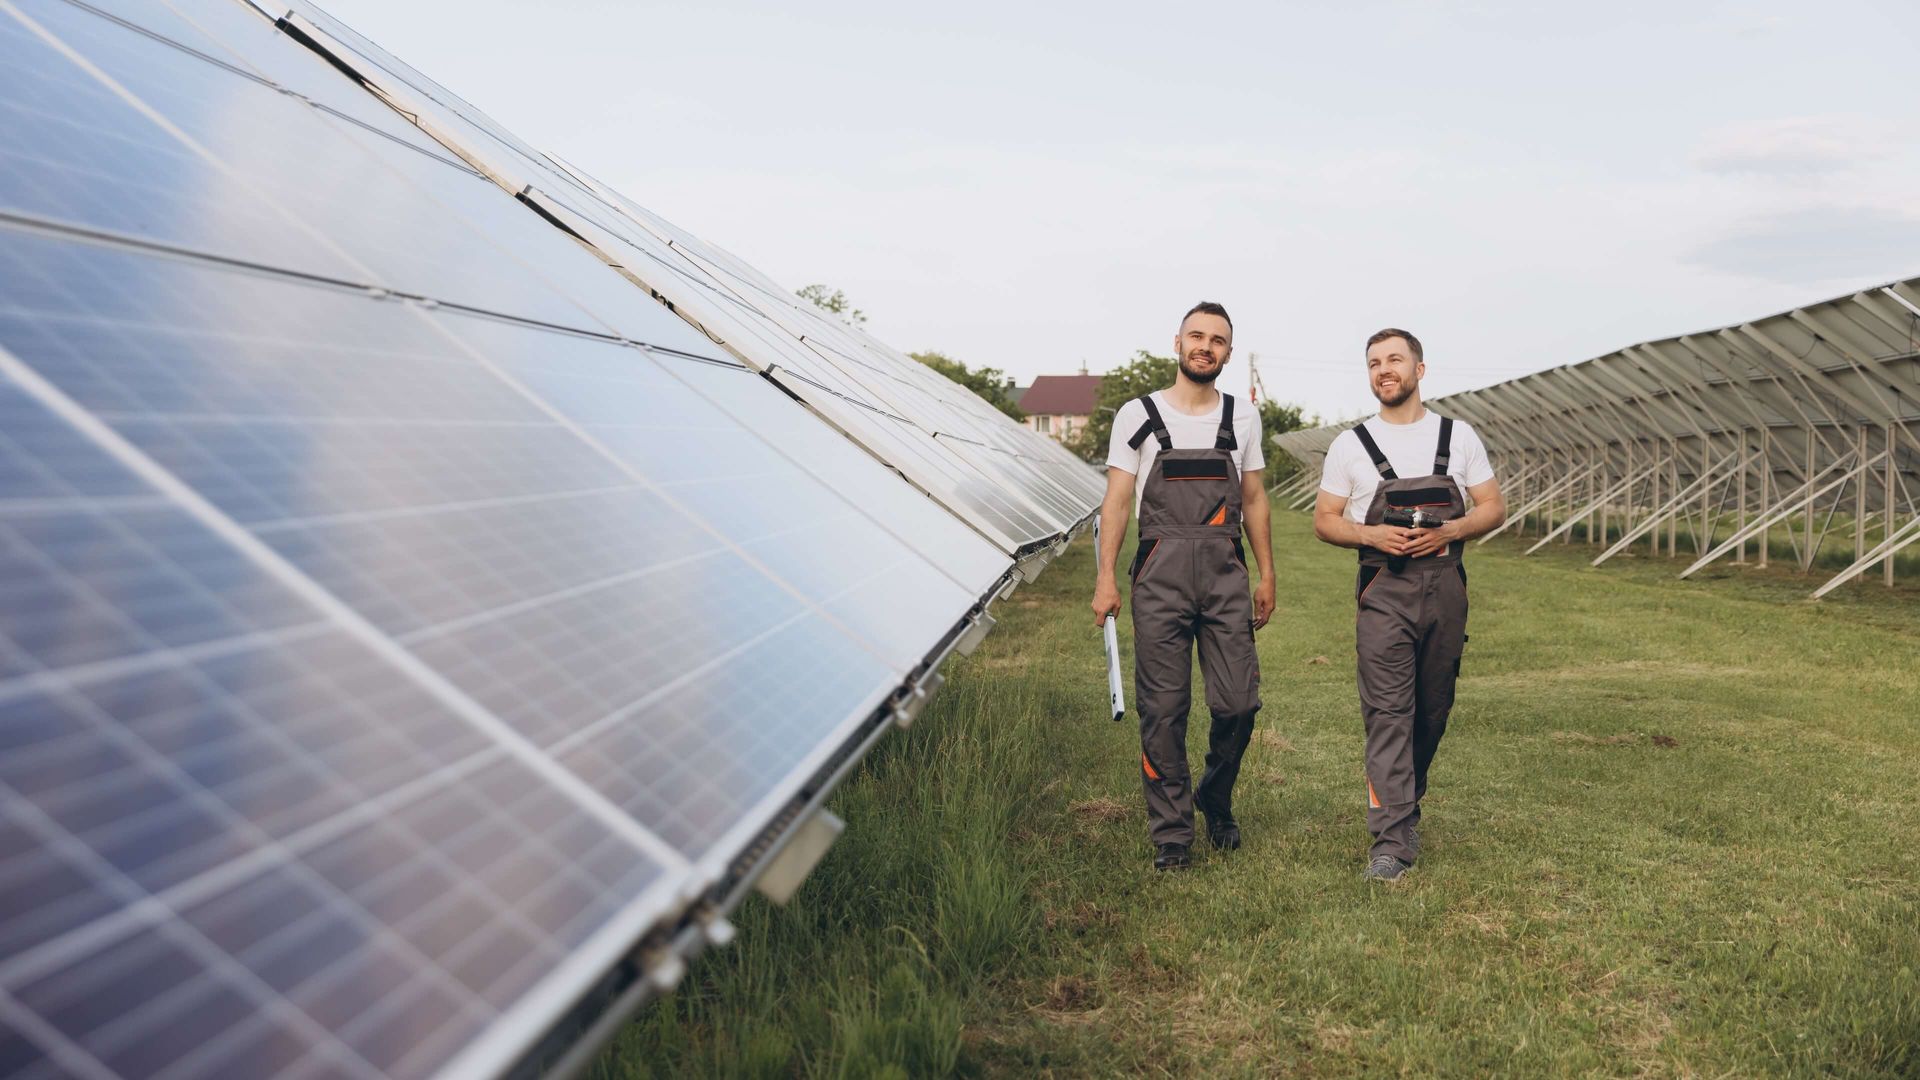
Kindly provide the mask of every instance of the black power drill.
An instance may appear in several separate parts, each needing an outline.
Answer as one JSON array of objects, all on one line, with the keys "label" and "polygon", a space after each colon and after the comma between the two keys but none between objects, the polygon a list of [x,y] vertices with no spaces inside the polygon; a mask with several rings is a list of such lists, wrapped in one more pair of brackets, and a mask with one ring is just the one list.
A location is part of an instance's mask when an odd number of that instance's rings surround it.
[{"label": "black power drill", "polygon": [[[1394,527],[1412,529],[1431,529],[1442,525],[1446,520],[1422,507],[1405,508],[1389,506],[1384,512],[1383,523]],[[1388,562],[1391,572],[1398,573],[1404,569],[1410,557],[1405,555],[1389,555]]]}]

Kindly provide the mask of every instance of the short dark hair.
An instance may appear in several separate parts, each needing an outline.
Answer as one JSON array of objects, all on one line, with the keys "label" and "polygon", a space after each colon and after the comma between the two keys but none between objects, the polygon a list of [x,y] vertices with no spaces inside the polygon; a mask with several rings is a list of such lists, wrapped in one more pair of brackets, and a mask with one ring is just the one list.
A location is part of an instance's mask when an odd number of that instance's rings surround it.
[{"label": "short dark hair", "polygon": [[1182,318],[1181,325],[1194,314],[1201,313],[1218,316],[1225,320],[1231,331],[1232,327],[1232,321],[1226,309],[1220,303],[1209,301],[1202,301],[1190,309]]},{"label": "short dark hair", "polygon": [[1366,347],[1369,351],[1372,346],[1386,340],[1397,337],[1404,339],[1408,344],[1416,362],[1424,362],[1424,357],[1422,345],[1414,335],[1406,330],[1390,327],[1378,331],[1367,339]]}]

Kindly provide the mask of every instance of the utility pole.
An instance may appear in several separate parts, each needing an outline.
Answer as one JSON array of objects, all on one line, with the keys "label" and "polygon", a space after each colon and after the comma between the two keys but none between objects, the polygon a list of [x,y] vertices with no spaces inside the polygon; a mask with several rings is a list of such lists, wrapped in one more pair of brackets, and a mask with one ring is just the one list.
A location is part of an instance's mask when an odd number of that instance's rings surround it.
[{"label": "utility pole", "polygon": [[1266,391],[1259,372],[1259,354],[1250,352],[1248,356],[1250,375],[1250,385],[1249,400],[1257,405],[1260,400],[1269,396]]}]

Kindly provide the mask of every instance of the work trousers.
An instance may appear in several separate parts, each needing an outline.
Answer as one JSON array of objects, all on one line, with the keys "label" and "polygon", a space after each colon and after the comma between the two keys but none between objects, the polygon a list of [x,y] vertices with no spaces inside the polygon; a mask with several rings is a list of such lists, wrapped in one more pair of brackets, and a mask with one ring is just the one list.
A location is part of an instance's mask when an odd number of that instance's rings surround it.
[{"label": "work trousers", "polygon": [[1397,574],[1387,567],[1361,566],[1356,631],[1358,686],[1366,734],[1365,765],[1368,790],[1367,826],[1374,838],[1372,854],[1391,854],[1411,864],[1418,856],[1419,803],[1427,789],[1428,771],[1447,726],[1464,647],[1468,605],[1464,566],[1456,560],[1438,565],[1412,564]]},{"label": "work trousers", "polygon": [[[1142,744],[1142,773],[1152,842],[1192,844],[1195,807],[1216,820],[1232,819],[1232,792],[1261,704],[1248,575],[1236,541],[1226,537],[1143,540],[1144,555],[1137,561],[1132,591],[1136,697]],[[1186,742],[1194,648],[1196,644],[1211,721],[1205,771],[1196,790],[1190,782]]]}]

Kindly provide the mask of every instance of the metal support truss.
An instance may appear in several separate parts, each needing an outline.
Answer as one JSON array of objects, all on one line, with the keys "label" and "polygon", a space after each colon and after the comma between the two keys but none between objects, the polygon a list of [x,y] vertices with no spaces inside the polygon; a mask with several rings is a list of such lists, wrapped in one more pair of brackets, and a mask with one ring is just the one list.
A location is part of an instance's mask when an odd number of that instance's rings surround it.
[{"label": "metal support truss", "polygon": [[[1823,598],[1878,564],[1884,586],[1893,587],[1902,569],[1911,575],[1920,529],[1920,277],[1877,286],[1733,326],[1634,344],[1610,354],[1428,402],[1435,410],[1470,423],[1487,445],[1510,510],[1507,522],[1479,542],[1507,532],[1529,534],[1529,552],[1573,540],[1583,522],[1599,566],[1644,540],[1651,555],[1678,559],[1684,532],[1691,538],[1690,563],[1675,570],[1683,578],[1726,556],[1744,571],[1762,572],[1788,553],[1803,574],[1836,564],[1833,549],[1851,539],[1850,563],[1812,594]],[[1346,424],[1277,435],[1274,442],[1317,478],[1326,448]],[[1304,479],[1282,491],[1286,505],[1302,510],[1314,501],[1317,484]]]},{"label": "metal support truss", "polygon": [[1637,474],[1631,475],[1606,490],[1598,497],[1573,513],[1558,528],[1547,534],[1525,552],[1529,555],[1563,533],[1569,532],[1578,521],[1590,519],[1595,513],[1604,513],[1604,507],[1625,493],[1665,463],[1661,462],[1648,467]]},{"label": "metal support truss", "polygon": [[[1598,566],[1627,548],[1648,532],[1652,531],[1686,508],[1696,496],[1710,489],[1712,482],[1740,455],[1737,450],[1724,457],[1685,488],[1676,493],[1665,503],[1655,508],[1637,525],[1625,531],[1620,539],[1592,561],[1590,565]],[[1743,466],[1753,459],[1741,462]]]},{"label": "metal support truss", "polygon": [[1806,553],[1802,556],[1803,568],[1810,564],[1813,544],[1811,525],[1815,501],[1822,496],[1841,487],[1887,456],[1884,452],[1872,459],[1858,464],[1816,489],[1811,487],[1829,473],[1852,459],[1851,454],[1837,461],[1805,483],[1782,501],[1779,507],[1702,556],[1679,574],[1684,579],[1722,556],[1750,534],[1762,531],[1797,512],[1806,514],[1808,534]]}]

